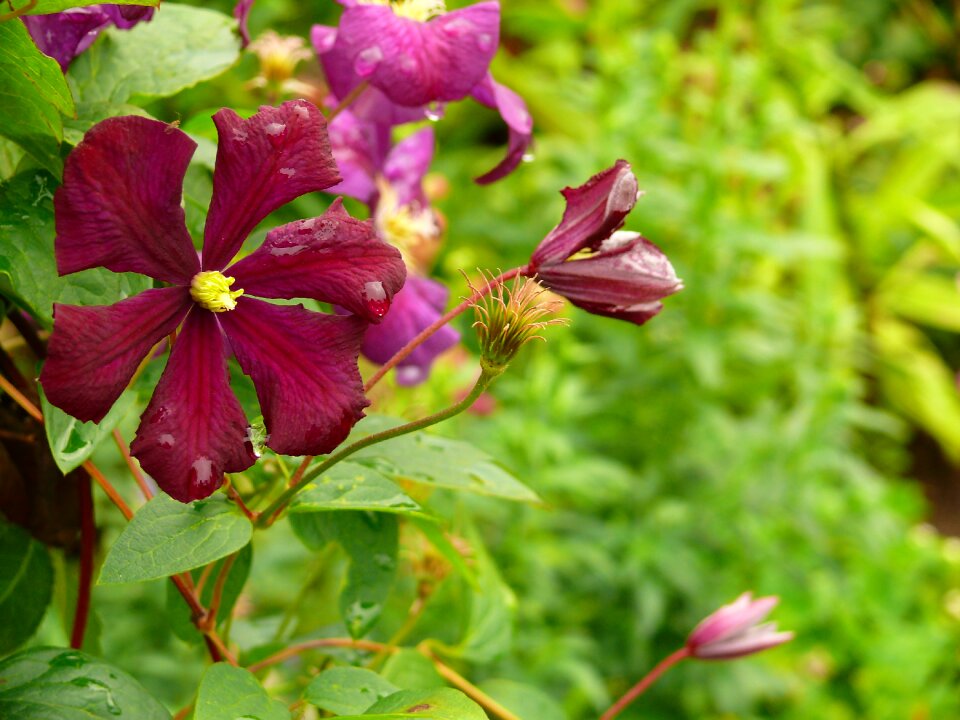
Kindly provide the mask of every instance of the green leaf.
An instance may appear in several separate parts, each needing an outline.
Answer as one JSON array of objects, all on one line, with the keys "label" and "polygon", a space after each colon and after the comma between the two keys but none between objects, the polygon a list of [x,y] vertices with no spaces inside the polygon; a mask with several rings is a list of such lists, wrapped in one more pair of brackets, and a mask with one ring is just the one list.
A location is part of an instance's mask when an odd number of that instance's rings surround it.
[{"label": "green leaf", "polygon": [[83,271],[62,279],[57,272],[54,250],[55,235],[52,200],[55,181],[47,172],[36,170],[22,173],[0,186],[0,263],[0,293],[10,296],[47,327],[52,326],[53,302],[83,305],[109,304],[138,293],[150,287],[150,280],[140,275],[114,273],[102,268]]},{"label": "green leaf", "polygon": [[[477,493],[516,501],[539,502],[537,495],[498,465],[491,456],[468,443],[425,432],[418,432],[396,438],[362,449],[352,456],[353,461],[375,469],[385,476],[395,481],[404,481]],[[348,441],[354,441],[363,436],[403,424],[402,420],[380,416],[371,416],[361,421]]]},{"label": "green leaf", "polygon": [[22,21],[0,22],[0,134],[16,142],[43,167],[58,177],[61,173],[60,144],[63,138],[62,115],[73,115],[75,111],[72,98],[58,63],[38,50]]},{"label": "green leaf", "polygon": [[395,579],[398,547],[398,525],[395,515],[384,513],[343,512],[314,512],[290,514],[290,522],[296,533],[309,548],[319,550],[329,542],[338,542],[351,560],[346,582],[339,598],[340,609],[348,630],[353,637],[361,637],[378,621]]},{"label": "green leaf", "polygon": [[402,720],[406,718],[414,718],[418,720],[487,720],[487,716],[483,709],[461,692],[448,688],[440,688],[431,690],[406,690],[400,691],[380,700],[361,715],[344,716],[342,720],[369,720],[374,717],[383,720]]},{"label": "green leaf", "polygon": [[400,490],[398,486],[373,469],[352,462],[341,462],[319,477],[310,482],[304,491],[297,495],[290,508],[290,512],[312,512],[330,510],[364,510],[410,514],[420,511],[420,506]]},{"label": "green leaf", "polygon": [[269,697],[254,675],[247,670],[224,663],[218,663],[211,666],[205,673],[201,682],[193,720],[290,720],[290,713],[282,702]]},{"label": "green leaf", "polygon": [[538,688],[511,680],[510,679],[486,679],[479,688],[516,715],[521,720],[567,720],[567,716],[561,705],[550,696]]},{"label": "green leaf", "polygon": [[126,415],[130,410],[135,400],[135,393],[125,391],[100,423],[82,422],[49,403],[41,389],[41,401],[45,430],[52,455],[57,465],[64,474],[69,473],[89,458],[97,447]]},{"label": "green leaf", "polygon": [[[96,4],[100,4],[100,0],[37,0],[37,4],[31,9],[24,14],[29,15],[48,14],[60,12],[67,9],[77,7],[84,7]],[[110,4],[147,6],[158,7],[160,4],[160,0],[116,0]],[[17,0],[15,7],[26,5],[28,0]]]},{"label": "green leaf", "polygon": [[71,145],[78,145],[85,133],[97,123],[108,118],[120,116],[134,115],[149,118],[153,118],[148,112],[138,106],[124,103],[100,102],[77,102],[77,117],[64,122],[64,140]]},{"label": "green leaf", "polygon": [[78,101],[89,103],[123,104],[134,97],[152,98],[167,97],[220,74],[233,65],[239,56],[240,43],[234,19],[215,11],[182,5],[165,4],[150,22],[139,24],[129,30],[110,29],[104,32],[94,45],[74,61],[66,76]]},{"label": "green leaf", "polygon": [[368,669],[353,667],[335,667],[323,672],[312,680],[305,690],[303,696],[304,700],[322,709],[338,715],[361,714],[377,701],[398,691],[398,688],[380,675]]},{"label": "green leaf", "polygon": [[32,648],[12,656],[0,663],[0,717],[21,720],[114,720],[122,716],[138,720],[170,720],[170,713],[132,677],[114,667],[80,651],[57,648]]},{"label": "green leaf", "polygon": [[[241,549],[231,567],[224,584],[217,616],[218,625],[225,622],[230,616],[233,608],[249,576],[252,560],[252,542]],[[177,636],[186,642],[202,642],[203,636],[192,622],[190,610],[173,584],[167,583],[166,609],[170,622],[170,627]],[[200,598],[205,607],[209,607],[213,594],[215,582],[211,580],[204,584]],[[217,578],[226,559],[226,557],[215,564],[210,574],[210,578]],[[199,580],[201,569],[196,569],[192,572],[195,581]]]},{"label": "green leaf", "polygon": [[382,669],[382,677],[403,689],[430,689],[444,685],[444,681],[437,671],[433,663],[419,651],[409,648],[403,648],[390,655]]},{"label": "green leaf", "polygon": [[219,492],[208,498],[184,504],[164,495],[158,495],[141,508],[126,526],[108,553],[99,578],[99,584],[134,582],[162,578],[205,565],[239,550],[250,541],[253,529],[250,522],[235,505]]},{"label": "green leaf", "polygon": [[5,618],[0,624],[0,653],[6,654],[18,647],[32,635],[42,620],[52,595],[54,577],[52,564],[45,546],[31,537],[26,531],[15,525],[0,522],[0,618]]}]

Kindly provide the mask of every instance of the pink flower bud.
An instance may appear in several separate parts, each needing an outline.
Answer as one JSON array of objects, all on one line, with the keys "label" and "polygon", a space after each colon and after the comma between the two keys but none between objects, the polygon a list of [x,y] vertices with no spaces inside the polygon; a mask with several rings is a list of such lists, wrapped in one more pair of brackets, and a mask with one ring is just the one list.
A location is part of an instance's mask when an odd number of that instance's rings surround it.
[{"label": "pink flower bud", "polygon": [[793,632],[778,632],[774,622],[759,624],[780,600],[777,596],[769,596],[754,600],[751,593],[747,592],[738,597],[733,603],[723,606],[703,620],[688,636],[686,646],[691,656],[702,659],[730,659],[752,654],[784,643],[794,638]]}]

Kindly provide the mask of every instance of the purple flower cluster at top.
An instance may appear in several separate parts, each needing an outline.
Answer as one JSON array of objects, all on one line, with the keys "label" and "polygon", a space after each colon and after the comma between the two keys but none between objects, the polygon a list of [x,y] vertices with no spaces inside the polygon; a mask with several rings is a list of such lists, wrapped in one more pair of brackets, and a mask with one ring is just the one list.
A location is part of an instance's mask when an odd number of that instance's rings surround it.
[{"label": "purple flower cluster at top", "polygon": [[314,26],[310,35],[322,64],[333,95],[341,100],[360,90],[351,107],[353,114],[360,120],[390,127],[409,122],[439,117],[443,104],[469,97],[499,112],[509,130],[509,145],[506,157],[493,169],[476,180],[481,183],[493,182],[512,172],[520,163],[532,140],[532,119],[521,97],[493,79],[488,69],[499,43],[500,8],[497,1],[485,1],[447,13],[441,0],[336,0],[345,8],[337,27]]},{"label": "purple flower cluster at top", "polygon": [[26,16],[22,18],[39,50],[57,61],[65,73],[75,57],[90,47],[103,29],[113,26],[123,29],[129,29],[139,22],[151,20],[155,10],[150,7],[105,4],[71,9],[58,13]]},{"label": "purple flower cluster at top", "polygon": [[[63,275],[94,267],[143,274],[168,284],[102,308],[54,305],[54,329],[40,380],[50,402],[83,421],[100,421],[129,383],[139,365],[155,345],[181,327],[161,379],[141,419],[131,451],[166,493],[183,502],[204,497],[220,486],[224,472],[242,471],[255,461],[247,420],[228,384],[227,359],[231,352],[256,389],[268,435],[267,446],[282,454],[325,454],[342,442],[368,405],[356,363],[366,327],[380,320],[404,282],[405,270],[399,251],[378,239],[370,221],[353,220],[337,200],[324,215],[272,229],[260,249],[231,264],[245,238],[266,215],[304,193],[330,188],[340,182],[321,113],[303,100],[262,109],[246,121],[226,108],[214,116],[219,138],[211,204],[204,231],[203,251],[198,254],[187,231],[181,204],[183,178],[196,145],[187,135],[161,122],[138,117],[111,118],[94,127],[66,160],[63,184],[55,194],[57,265]],[[338,305],[352,314],[341,316],[311,312],[298,305],[278,305],[254,298],[309,298]]]}]

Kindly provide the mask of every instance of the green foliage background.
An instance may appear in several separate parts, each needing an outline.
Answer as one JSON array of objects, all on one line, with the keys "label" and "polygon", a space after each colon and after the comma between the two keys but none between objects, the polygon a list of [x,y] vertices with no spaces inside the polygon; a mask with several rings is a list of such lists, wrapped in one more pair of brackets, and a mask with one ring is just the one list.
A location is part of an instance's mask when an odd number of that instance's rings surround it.
[{"label": "green foliage background", "polygon": [[[470,103],[453,106],[438,126],[438,167],[452,190],[439,204],[449,223],[449,237],[436,269],[457,295],[465,292],[458,270],[520,265],[563,212],[559,188],[579,184],[621,156],[631,162],[646,193],[628,223],[666,251],[687,287],[644,329],[570,310],[571,329],[548,329],[548,343],[529,348],[494,388],[496,412],[460,419],[441,433],[471,439],[542,496],[542,507],[440,493],[430,499],[480,551],[475,563],[481,586],[466,641],[450,629],[447,617],[460,598],[454,585],[443,585],[409,638],[449,637],[459,668],[500,697],[521,695],[544,720],[593,718],[678,643],[698,620],[745,589],[783,597],[775,617],[798,638],[783,648],[735,664],[685,664],[667,677],[623,718],[946,718],[960,716],[960,542],[943,538],[924,522],[930,511],[911,475],[915,435],[933,438],[945,459],[960,459],[960,407],[952,371],[960,362],[960,305],[954,280],[960,258],[960,105],[956,7],[947,2],[878,0],[641,1],[503,0],[504,42],[494,74],[526,98],[536,122],[535,159],[501,183],[481,189],[468,181],[496,162],[506,137],[498,117]],[[265,648],[287,628],[304,637],[339,621],[336,592],[349,564],[343,550],[308,551],[284,524],[256,539],[251,576],[231,631],[234,641]],[[95,625],[87,648],[132,673],[171,708],[187,704],[204,669],[203,647],[171,637],[168,590],[160,582],[94,588]],[[227,73],[170,98],[142,103],[153,116],[201,129],[212,107],[252,108],[267,99],[244,87],[257,68],[249,54]],[[456,352],[440,364],[430,386],[380,394],[378,410],[413,416],[446,405],[470,381],[474,365]],[[335,4],[261,0],[251,17],[254,33],[270,27],[306,37],[311,24],[335,19]],[[401,627],[412,588],[401,583],[383,620],[384,638]],[[65,644],[56,611],[49,613],[36,640]],[[210,192],[202,175],[188,176],[188,212]],[[322,202],[308,197],[277,214],[290,219],[318,212]],[[392,660],[384,672],[390,680],[416,671]],[[270,690],[294,694],[301,690],[279,675]],[[69,581],[55,604],[69,617]],[[63,580],[76,570],[58,558],[53,569]],[[114,456],[102,448],[97,462],[120,469]],[[547,697],[510,685],[507,679],[538,687]],[[229,12],[232,2],[192,3]]]}]

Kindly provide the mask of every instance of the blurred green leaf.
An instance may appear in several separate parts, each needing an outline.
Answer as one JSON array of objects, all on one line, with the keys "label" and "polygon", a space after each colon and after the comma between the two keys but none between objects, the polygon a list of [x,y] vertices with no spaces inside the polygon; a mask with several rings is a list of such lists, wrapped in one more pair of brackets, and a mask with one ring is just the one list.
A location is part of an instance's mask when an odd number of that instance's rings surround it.
[{"label": "blurred green leaf", "polygon": [[100,423],[81,422],[48,402],[41,389],[41,405],[47,439],[55,462],[62,472],[66,474],[75,469],[88,459],[99,445],[124,418],[130,411],[135,402],[135,393],[127,391],[123,393]]},{"label": "blurred green leaf", "polygon": [[303,699],[311,704],[336,715],[362,714],[372,705],[379,700],[400,690],[380,675],[368,669],[353,667],[335,667],[321,673],[313,679],[304,691]]},{"label": "blurred green leaf", "polygon": [[437,671],[433,663],[422,653],[411,648],[404,648],[391,654],[383,666],[382,675],[388,681],[403,689],[416,690],[426,690],[443,685],[444,681]]},{"label": "blurred green leaf", "polygon": [[194,714],[194,720],[290,720],[290,713],[281,701],[270,698],[253,674],[242,668],[232,666],[226,663],[215,663],[206,671],[201,682]]},{"label": "blurred green leaf", "polygon": [[459,691],[447,688],[431,690],[403,690],[380,700],[361,715],[344,716],[343,720],[367,720],[371,718],[380,718],[384,720],[401,720],[405,718],[415,718],[419,720],[487,720],[487,716],[480,706]]},{"label": "blurred green leaf", "polygon": [[[6,618],[0,625],[0,653],[5,654],[17,648],[32,636],[43,618],[51,599],[54,579],[52,564],[46,547],[34,539],[20,527],[0,521],[0,618]],[[4,688],[0,685],[0,694]]]},{"label": "blurred green leaf", "polygon": [[234,64],[239,56],[240,43],[235,20],[215,11],[170,3],[163,6],[150,22],[141,23],[128,30],[109,29],[103,32],[94,45],[71,64],[67,78],[78,102],[120,105],[135,97],[153,98],[170,96],[220,74]]},{"label": "blurred green leaf", "polygon": [[0,661],[0,717],[27,720],[112,720],[123,715],[140,720],[170,720],[170,714],[133,678],[115,667],[79,651],[59,648],[32,648]]},{"label": "blurred green leaf", "polygon": [[75,111],[72,97],[57,62],[41,53],[33,42],[24,24],[19,21],[0,22],[0,134],[14,141],[47,170],[59,177],[62,169],[59,147],[63,137],[62,115],[73,115]]},{"label": "blurred green leaf", "polygon": [[521,720],[566,720],[567,716],[562,707],[550,696],[537,687],[502,678],[486,679],[479,688],[489,695],[517,716]]},{"label": "blurred green leaf", "polygon": [[177,501],[164,494],[158,495],[140,508],[111,547],[104,562],[98,583],[103,584],[137,582],[165,577],[205,565],[239,550],[249,543],[252,535],[252,525],[235,504],[231,502],[220,492],[205,499],[186,504]]}]

